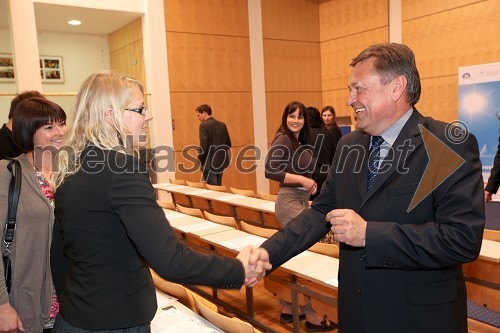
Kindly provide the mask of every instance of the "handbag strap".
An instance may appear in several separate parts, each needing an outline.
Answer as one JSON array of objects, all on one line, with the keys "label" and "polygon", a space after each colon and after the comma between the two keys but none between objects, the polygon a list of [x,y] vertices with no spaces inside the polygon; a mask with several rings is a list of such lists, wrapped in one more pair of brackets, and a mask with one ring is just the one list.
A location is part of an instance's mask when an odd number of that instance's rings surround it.
[{"label": "handbag strap", "polygon": [[[8,201],[8,210],[4,240],[8,247],[12,243],[14,239],[14,233],[16,226],[16,221],[17,211],[19,199],[21,188],[22,179],[21,166],[19,162],[15,159],[11,159],[7,167],[12,175],[9,186]],[[12,165],[16,165],[13,172]]]}]

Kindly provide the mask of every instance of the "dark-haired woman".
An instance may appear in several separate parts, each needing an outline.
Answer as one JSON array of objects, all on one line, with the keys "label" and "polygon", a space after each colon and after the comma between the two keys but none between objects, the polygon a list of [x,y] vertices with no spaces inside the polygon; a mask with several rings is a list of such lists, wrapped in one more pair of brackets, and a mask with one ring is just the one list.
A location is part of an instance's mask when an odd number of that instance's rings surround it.
[{"label": "dark-haired woman", "polygon": [[[301,102],[293,101],[286,106],[282,115],[281,125],[277,132],[267,156],[265,171],[266,178],[280,182],[275,208],[276,219],[283,226],[305,209],[309,208],[309,197],[317,192],[317,184],[312,178],[312,174],[315,167],[315,161],[311,146],[307,145],[309,137],[309,122],[305,107]],[[300,307],[300,319],[306,319],[306,331],[327,331],[335,329],[336,325],[325,318],[320,317],[312,308],[309,297],[304,295],[306,304]],[[280,302],[282,307],[280,318],[281,323],[292,323],[291,304],[281,298]]]},{"label": "dark-haired woman", "polygon": [[[52,286],[49,255],[54,217],[53,203],[54,199],[52,188],[49,182],[52,172],[52,164],[55,153],[61,147],[66,130],[66,114],[60,106],[43,98],[32,98],[22,102],[17,106],[13,120],[13,135],[14,141],[24,153],[16,158],[20,163],[22,174],[22,184],[17,212],[17,218],[14,239],[8,249],[12,267],[12,279],[11,290],[8,294],[4,276],[3,265],[0,265],[0,332],[43,332],[44,328],[50,329],[58,308],[57,301]],[[3,240],[8,203],[8,189],[12,174],[6,169],[9,160],[1,160],[0,165],[0,229],[2,233],[1,252],[6,255],[7,249]]]},{"label": "dark-haired woman", "polygon": [[342,135],[341,131],[335,120],[336,116],[336,114],[335,109],[331,106],[327,105],[329,106],[326,106],[322,109],[321,114],[324,126],[326,128],[332,132],[335,138],[335,147],[342,136]]}]

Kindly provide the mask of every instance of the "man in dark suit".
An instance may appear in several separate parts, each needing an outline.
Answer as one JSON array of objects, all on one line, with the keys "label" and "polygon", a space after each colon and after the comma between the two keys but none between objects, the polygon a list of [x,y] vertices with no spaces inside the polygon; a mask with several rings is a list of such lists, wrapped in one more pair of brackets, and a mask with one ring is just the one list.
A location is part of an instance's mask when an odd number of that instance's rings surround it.
[{"label": "man in dark suit", "polygon": [[496,156],[495,154],[494,162],[493,166],[491,170],[490,176],[488,179],[487,185],[485,188],[485,192],[484,199],[485,197],[485,202],[490,202],[492,199],[492,195],[496,193],[497,193],[498,189],[500,185],[500,135],[499,137],[499,141]]},{"label": "man in dark suit", "polygon": [[200,147],[198,156],[203,174],[203,180],[207,183],[213,185],[221,185],[223,171],[229,166],[230,160],[229,152],[231,147],[231,140],[226,125],[222,122],[216,120],[212,115],[212,111],[209,105],[204,104],[197,107],[196,112],[198,118],[201,122],[199,129],[200,143]]},{"label": "man in dark suit", "polygon": [[15,144],[13,140],[12,131],[12,126],[13,118],[17,105],[25,100],[36,97],[41,98],[45,98],[40,92],[36,91],[26,91],[19,94],[12,100],[8,116],[8,122],[4,124],[0,129],[0,160],[10,157],[14,158],[15,157],[19,156],[22,152]]},{"label": "man in dark suit", "polygon": [[[467,333],[466,288],[461,263],[473,261],[479,254],[485,220],[482,173],[477,142],[473,135],[464,131],[461,140],[452,139],[449,125],[421,115],[414,106],[420,97],[420,80],[413,53],[406,45],[392,43],[372,46],[361,52],[351,63],[353,70],[348,84],[350,92],[347,104],[355,111],[357,130],[343,137],[340,141],[326,182],[311,208],[302,213],[252,253],[251,261],[268,260],[275,268],[312,245],[331,229],[340,245],[340,255],[338,300],[339,332],[344,333],[430,332]],[[442,143],[445,152],[462,162],[459,166],[450,168],[451,158],[428,158],[430,150],[428,139]],[[418,195],[423,188],[431,188],[426,195]],[[427,168],[436,172],[423,174]]]}]

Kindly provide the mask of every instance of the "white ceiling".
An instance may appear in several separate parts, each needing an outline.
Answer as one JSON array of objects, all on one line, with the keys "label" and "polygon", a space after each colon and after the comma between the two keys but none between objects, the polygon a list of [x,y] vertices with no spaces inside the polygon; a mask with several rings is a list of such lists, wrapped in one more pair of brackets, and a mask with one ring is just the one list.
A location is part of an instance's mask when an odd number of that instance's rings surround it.
[{"label": "white ceiling", "polygon": [[[78,7],[58,5],[42,3],[34,3],[36,24],[38,31],[46,31],[103,35],[107,35],[115,31],[140,17],[141,13],[136,13]],[[7,4],[7,0],[0,0],[0,28],[8,28]],[[66,22],[73,19],[82,20],[82,24],[78,26],[71,26]]]}]

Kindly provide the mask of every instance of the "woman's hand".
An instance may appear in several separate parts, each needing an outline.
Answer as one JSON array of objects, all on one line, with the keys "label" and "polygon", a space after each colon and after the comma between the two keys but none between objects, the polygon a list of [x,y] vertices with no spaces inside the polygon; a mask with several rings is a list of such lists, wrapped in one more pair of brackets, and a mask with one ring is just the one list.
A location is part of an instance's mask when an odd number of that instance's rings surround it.
[{"label": "woman's hand", "polygon": [[20,331],[24,332],[25,330],[22,323],[20,318],[14,308],[9,304],[11,303],[7,303],[0,306],[0,333],[16,333]]},{"label": "woman's hand", "polygon": [[317,191],[317,185],[315,181],[313,179],[302,176],[303,178],[302,185],[309,191],[310,195],[314,195]]}]

